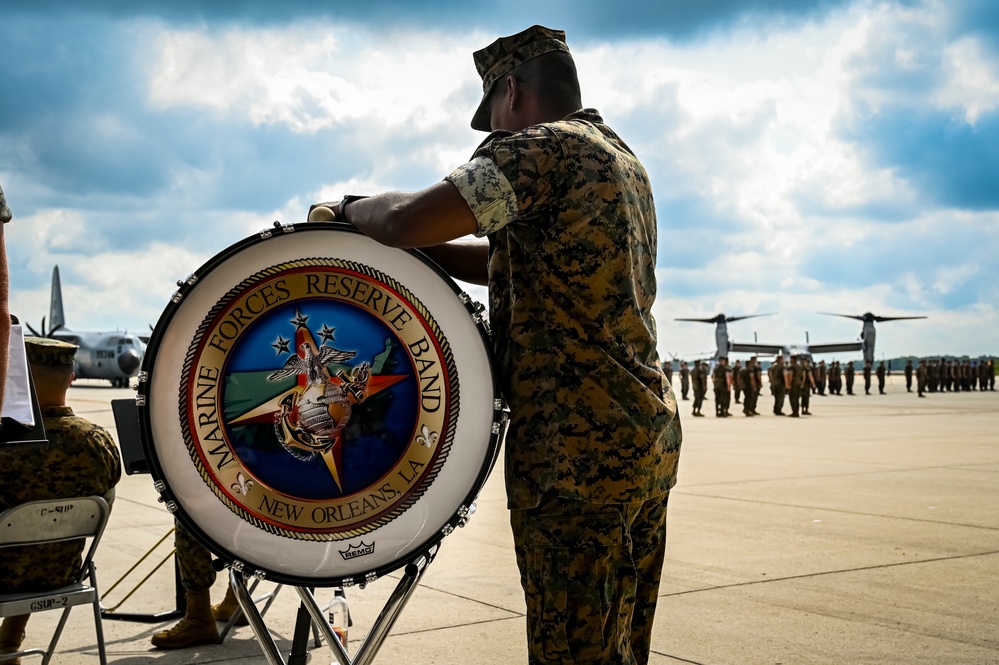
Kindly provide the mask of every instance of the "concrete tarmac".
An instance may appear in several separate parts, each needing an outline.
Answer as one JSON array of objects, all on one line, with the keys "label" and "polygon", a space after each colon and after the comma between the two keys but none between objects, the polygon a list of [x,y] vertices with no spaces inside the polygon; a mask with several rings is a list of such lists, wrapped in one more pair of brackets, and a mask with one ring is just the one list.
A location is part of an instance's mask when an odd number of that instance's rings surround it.
[{"label": "concrete tarmac", "polygon": [[[775,417],[766,387],[758,405],[761,417],[745,418],[734,403],[730,419],[692,418],[689,400],[680,404],[685,435],[679,480],[671,498],[667,556],[650,662],[721,664],[976,664],[999,663],[999,392],[936,393],[920,399],[893,376],[886,395],[812,396],[812,417]],[[441,550],[374,662],[486,665],[526,663],[524,608],[508,525],[501,463],[484,487],[470,523],[444,540]],[[156,498],[149,475],[124,476],[97,559],[105,606],[121,612],[156,613],[175,609],[175,589],[169,538],[138,570],[112,590],[110,586],[171,529],[173,520]],[[149,637],[174,622],[104,621],[108,660],[116,664],[267,663],[249,627],[235,629],[223,644],[168,652],[152,648]],[[85,607],[73,610],[53,664],[98,663],[92,617]],[[395,585],[396,574],[347,593],[354,622],[349,635],[352,654]],[[85,380],[72,387],[69,399],[76,412],[115,431],[109,400],[134,394]],[[264,618],[286,658],[291,647],[298,601],[295,591],[285,586]],[[59,613],[47,611],[30,619],[26,644],[46,644]],[[335,662],[327,646],[311,646],[310,663]],[[166,562],[125,600],[133,585],[164,558]],[[220,575],[213,590],[213,601],[224,595],[225,575]],[[331,589],[318,589],[321,605],[332,597]],[[276,586],[265,580],[257,591]]]}]

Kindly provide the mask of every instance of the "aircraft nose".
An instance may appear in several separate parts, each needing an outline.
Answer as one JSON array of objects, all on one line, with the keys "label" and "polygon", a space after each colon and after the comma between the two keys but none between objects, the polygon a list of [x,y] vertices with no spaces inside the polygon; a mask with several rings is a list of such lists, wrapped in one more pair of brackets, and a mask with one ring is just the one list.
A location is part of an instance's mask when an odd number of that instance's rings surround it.
[{"label": "aircraft nose", "polygon": [[140,366],[141,360],[137,352],[133,349],[129,349],[118,356],[117,362],[121,371],[128,376],[132,376]]}]

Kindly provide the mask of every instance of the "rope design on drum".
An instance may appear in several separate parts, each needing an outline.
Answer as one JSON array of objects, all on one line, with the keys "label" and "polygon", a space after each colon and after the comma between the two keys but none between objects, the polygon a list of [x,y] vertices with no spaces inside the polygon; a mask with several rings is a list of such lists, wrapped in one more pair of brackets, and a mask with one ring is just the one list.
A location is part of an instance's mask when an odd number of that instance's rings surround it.
[{"label": "rope design on drum", "polygon": [[[335,541],[346,540],[369,533],[393,521],[413,506],[434,482],[440,473],[452,447],[460,409],[460,385],[453,352],[440,327],[422,301],[415,297],[412,291],[384,273],[366,264],[327,257],[309,257],[290,261],[265,268],[244,279],[231,289],[211,308],[198,327],[183,361],[178,406],[182,432],[188,452],[200,477],[226,507],[245,521],[268,533],[297,540],[318,541]],[[191,395],[189,387],[192,369],[198,357],[198,351],[205,335],[213,326],[220,313],[249,288],[274,276],[291,270],[313,267],[324,267],[350,271],[373,279],[388,286],[402,297],[420,316],[440,346],[441,358],[446,368],[451,399],[447,402],[448,414],[443,441],[434,454],[434,464],[423,474],[423,482],[387,513],[359,527],[333,532],[298,531],[293,528],[276,526],[251,514],[235,501],[216,484],[201,457],[194,434],[191,430],[188,405]],[[220,415],[220,427],[225,426]]]}]

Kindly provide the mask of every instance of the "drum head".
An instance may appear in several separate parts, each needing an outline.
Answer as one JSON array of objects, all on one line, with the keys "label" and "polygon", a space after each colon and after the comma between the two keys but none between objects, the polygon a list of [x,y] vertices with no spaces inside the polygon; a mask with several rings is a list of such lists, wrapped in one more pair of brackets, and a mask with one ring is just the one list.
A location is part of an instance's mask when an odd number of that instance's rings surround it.
[{"label": "drum head", "polygon": [[138,397],[143,446],[159,490],[180,521],[223,561],[277,581],[303,586],[331,586],[368,581],[417,559],[462,521],[496,460],[504,418],[495,383],[481,311],[423,254],[384,247],[345,225],[312,223],[279,227],[231,246],[208,262],[182,285],[156,326],[145,356]]}]

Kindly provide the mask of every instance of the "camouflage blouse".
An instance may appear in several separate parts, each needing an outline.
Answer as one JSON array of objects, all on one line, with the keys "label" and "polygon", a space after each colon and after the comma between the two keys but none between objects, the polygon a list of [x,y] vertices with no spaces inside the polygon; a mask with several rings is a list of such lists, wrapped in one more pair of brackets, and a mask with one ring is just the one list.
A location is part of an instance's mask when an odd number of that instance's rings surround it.
[{"label": "camouflage blouse", "polygon": [[[120,456],[116,444],[105,429],[74,414],[69,407],[48,407],[43,409],[44,425],[49,442],[47,447],[0,451],[0,512],[25,502],[46,499],[104,495],[119,481],[121,472]],[[42,546],[9,548],[0,552],[0,587],[6,590],[51,588],[72,582],[81,562],[82,540]]]},{"label": "camouflage blouse", "polygon": [[5,223],[9,222],[12,218],[12,214],[9,208],[3,193],[2,188],[0,188],[0,223]]},{"label": "camouflage blouse", "polygon": [[584,109],[556,122],[532,126],[516,133],[492,133],[469,162],[447,176],[465,198],[479,222],[479,234],[490,240],[489,285],[492,338],[503,391],[511,410],[511,425],[506,441],[506,481],[510,508],[530,508],[547,492],[596,503],[640,501],[664,493],[675,484],[681,434],[675,399],[662,372],[656,348],[656,327],[651,311],[656,293],[656,219],[649,178],[635,155],[592,109]]}]

